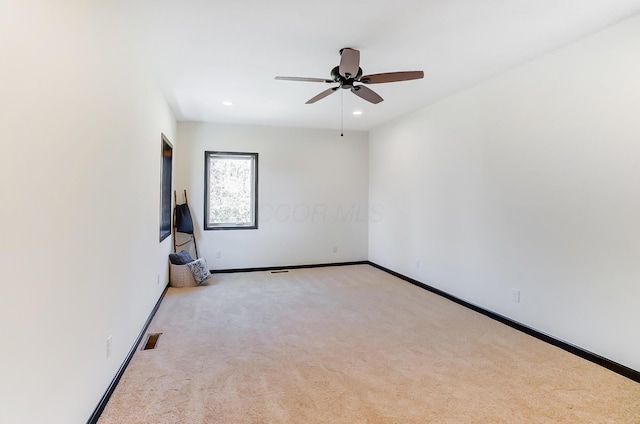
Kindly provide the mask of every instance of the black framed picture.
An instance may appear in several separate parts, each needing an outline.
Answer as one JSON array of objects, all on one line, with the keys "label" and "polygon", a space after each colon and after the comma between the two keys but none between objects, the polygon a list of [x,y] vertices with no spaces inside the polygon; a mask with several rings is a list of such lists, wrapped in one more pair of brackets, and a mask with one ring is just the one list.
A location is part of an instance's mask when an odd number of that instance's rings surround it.
[{"label": "black framed picture", "polygon": [[172,187],[172,164],[173,146],[164,134],[161,134],[161,144],[162,148],[161,153],[162,157],[161,168],[161,187],[160,220],[159,237],[160,243],[171,234],[171,209],[172,203],[171,199]]}]

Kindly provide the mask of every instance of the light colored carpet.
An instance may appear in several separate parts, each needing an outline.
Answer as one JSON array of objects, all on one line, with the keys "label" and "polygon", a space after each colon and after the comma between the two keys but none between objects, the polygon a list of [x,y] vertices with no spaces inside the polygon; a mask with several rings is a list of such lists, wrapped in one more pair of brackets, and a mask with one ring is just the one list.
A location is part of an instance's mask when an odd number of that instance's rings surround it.
[{"label": "light colored carpet", "polygon": [[640,384],[632,381],[366,265],[291,270],[287,273],[260,272],[214,275],[206,287],[169,289],[148,331],[163,333],[155,350],[137,351],[100,419],[100,423],[478,423],[640,423]]}]

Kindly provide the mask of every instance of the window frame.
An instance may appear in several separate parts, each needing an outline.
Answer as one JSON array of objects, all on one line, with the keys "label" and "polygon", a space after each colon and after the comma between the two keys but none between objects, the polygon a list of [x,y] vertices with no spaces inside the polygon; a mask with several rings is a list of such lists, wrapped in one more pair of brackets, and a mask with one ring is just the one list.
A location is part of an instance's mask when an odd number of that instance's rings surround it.
[{"label": "window frame", "polygon": [[161,133],[161,150],[160,207],[159,238],[160,243],[170,236],[172,231],[172,199],[171,195],[172,191],[173,167],[173,145],[163,133]]},{"label": "window frame", "polygon": [[[242,152],[212,151],[204,151],[204,230],[235,230],[258,229],[258,153]],[[252,163],[252,209],[251,214],[252,218],[252,222],[245,224],[222,223],[218,224],[211,224],[209,221],[210,197],[210,157],[215,156],[221,157],[228,156],[245,157],[250,158]]]}]

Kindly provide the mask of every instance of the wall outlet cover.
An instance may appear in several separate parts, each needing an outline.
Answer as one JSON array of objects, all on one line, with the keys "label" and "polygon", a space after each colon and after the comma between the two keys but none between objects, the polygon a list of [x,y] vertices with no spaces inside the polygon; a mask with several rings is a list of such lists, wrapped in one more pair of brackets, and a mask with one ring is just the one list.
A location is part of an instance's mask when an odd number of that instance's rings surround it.
[{"label": "wall outlet cover", "polygon": [[516,303],[520,303],[520,291],[517,289],[512,289],[511,295],[512,297],[512,301]]},{"label": "wall outlet cover", "polygon": [[108,359],[111,355],[112,349],[112,335],[109,335],[107,338],[106,352],[106,356]]}]

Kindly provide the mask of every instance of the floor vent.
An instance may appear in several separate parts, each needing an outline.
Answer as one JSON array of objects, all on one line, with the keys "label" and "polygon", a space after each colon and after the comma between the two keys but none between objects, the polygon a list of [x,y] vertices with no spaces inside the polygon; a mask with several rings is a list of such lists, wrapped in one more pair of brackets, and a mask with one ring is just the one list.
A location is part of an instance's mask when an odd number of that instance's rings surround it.
[{"label": "floor vent", "polygon": [[163,333],[149,333],[147,337],[146,341],[142,350],[146,350],[155,349],[156,346],[159,338],[162,334]]},{"label": "floor vent", "polygon": [[275,271],[272,271],[270,272],[274,274],[279,273],[287,273],[290,271],[286,270],[279,270]]}]

